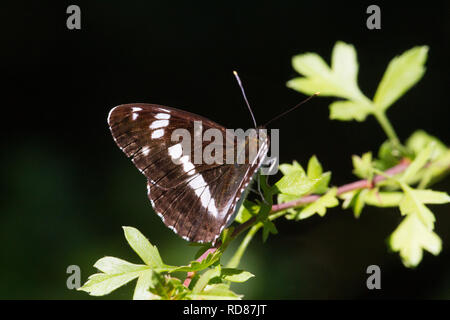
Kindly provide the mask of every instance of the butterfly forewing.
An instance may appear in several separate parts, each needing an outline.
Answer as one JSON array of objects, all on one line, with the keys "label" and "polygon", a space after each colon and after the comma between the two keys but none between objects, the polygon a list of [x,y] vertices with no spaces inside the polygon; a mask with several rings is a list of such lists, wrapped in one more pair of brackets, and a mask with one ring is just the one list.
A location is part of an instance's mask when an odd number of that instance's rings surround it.
[{"label": "butterfly forewing", "polygon": [[[216,163],[194,163],[193,158],[185,155],[179,141],[173,140],[172,135],[176,129],[186,129],[194,138],[194,122],[202,121],[202,137],[205,130],[213,128],[219,130],[223,135],[225,144],[232,139],[224,127],[208,119],[182,110],[151,104],[128,104],[113,108],[109,114],[108,121],[113,138],[122,151],[132,160],[134,164],[147,178],[148,196],[154,209],[166,225],[186,240],[198,242],[215,242],[235,211],[236,205],[245,189],[258,169],[268,149],[268,140],[263,143],[258,151],[258,156],[251,162],[236,165],[226,163],[226,152],[223,152],[223,160]],[[200,140],[201,144],[192,143],[191,155],[195,152],[195,147],[203,149],[209,142]],[[236,149],[234,140],[230,147]]]}]

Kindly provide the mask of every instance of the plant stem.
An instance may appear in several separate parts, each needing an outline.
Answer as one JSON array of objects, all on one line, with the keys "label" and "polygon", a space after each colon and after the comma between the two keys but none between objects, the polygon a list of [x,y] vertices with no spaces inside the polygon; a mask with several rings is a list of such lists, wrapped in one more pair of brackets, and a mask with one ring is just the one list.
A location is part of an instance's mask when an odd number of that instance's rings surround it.
[{"label": "plant stem", "polygon": [[235,268],[239,265],[241,258],[243,254],[244,253],[253,237],[257,232],[263,225],[262,223],[258,223],[251,228],[243,240],[233,256],[230,260],[227,265],[228,268]]},{"label": "plant stem", "polygon": [[395,147],[400,151],[404,151],[399,139],[389,120],[386,116],[385,112],[381,111],[375,111],[373,114],[381,126],[386,135],[393,145]]}]

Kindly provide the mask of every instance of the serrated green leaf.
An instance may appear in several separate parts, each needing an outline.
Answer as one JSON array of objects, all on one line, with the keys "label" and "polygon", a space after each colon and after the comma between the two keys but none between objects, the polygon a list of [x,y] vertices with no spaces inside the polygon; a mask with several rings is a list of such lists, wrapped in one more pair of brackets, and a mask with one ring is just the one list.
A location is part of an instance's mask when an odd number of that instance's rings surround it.
[{"label": "serrated green leaf", "polygon": [[333,48],[332,57],[332,63],[333,69],[330,69],[324,60],[318,55],[314,53],[307,53],[295,56],[292,61],[293,68],[298,72],[306,77],[304,78],[297,78],[290,80],[287,84],[288,87],[293,89],[310,95],[320,91],[321,96],[334,96],[357,100],[365,100],[358,87],[356,81],[358,66],[356,58],[356,53],[353,46],[338,41]]},{"label": "serrated green leaf", "polygon": [[348,121],[353,120],[360,121],[364,121],[368,115],[372,114],[372,109],[370,105],[365,103],[357,102],[347,100],[345,101],[338,101],[334,102],[329,106],[330,112],[330,119],[335,120]]},{"label": "serrated green leaf", "polygon": [[283,174],[284,175],[288,175],[296,171],[299,171],[305,174],[305,172],[301,165],[296,161],[294,160],[292,164],[286,164],[288,163],[281,164],[279,165],[279,169]]},{"label": "serrated green leaf", "polygon": [[85,291],[92,295],[97,296],[106,295],[136,278],[141,274],[149,269],[149,267],[145,265],[139,265],[130,263],[124,260],[113,257],[105,257],[98,260],[93,266],[105,273],[99,273],[91,275],[86,283],[77,290]]},{"label": "serrated green leaf", "polygon": [[138,271],[147,270],[149,267],[145,265],[135,264],[129,262],[118,258],[112,257],[107,256],[100,259],[94,264],[94,267],[103,272],[107,274],[113,274],[126,273]]},{"label": "serrated green leaf", "polygon": [[132,248],[147,265],[153,268],[160,268],[164,266],[157,247],[152,245],[148,240],[140,231],[135,228],[131,227],[123,227],[126,238],[129,244]]},{"label": "serrated green leaf", "polygon": [[315,155],[310,158],[310,159],[308,163],[307,172],[307,177],[310,179],[315,179],[319,180],[317,181],[315,186],[311,191],[311,193],[316,193],[321,194],[326,192],[327,191],[329,182],[331,178],[331,172],[327,172],[323,173],[323,169],[322,166]]},{"label": "serrated green leaf", "polygon": [[328,189],[329,183],[331,179],[331,172],[329,171],[322,174],[312,190],[311,193],[321,194],[325,193]]},{"label": "serrated green leaf", "polygon": [[368,179],[370,180],[372,178],[373,174],[372,160],[372,156],[371,152],[367,152],[361,157],[354,155],[352,157],[353,166],[354,168],[353,173],[357,176],[361,178]]},{"label": "serrated green leaf", "polygon": [[192,293],[188,295],[189,298],[195,300],[238,300],[242,298],[242,295],[239,295],[230,290],[226,284],[211,284],[206,286],[204,290],[199,293]]},{"label": "serrated green leaf", "polygon": [[242,283],[255,276],[253,274],[247,271],[233,268],[222,268],[221,272],[221,276],[222,276],[224,280],[234,282]]},{"label": "serrated green leaf", "polygon": [[407,91],[419,81],[423,75],[425,71],[424,65],[427,58],[428,48],[427,46],[423,46],[419,47],[415,47],[407,51],[400,56],[395,57],[389,64],[387,69],[385,72],[374,97],[374,103],[376,107],[382,110],[386,110],[390,106]]},{"label": "serrated green leaf", "polygon": [[313,179],[315,179],[320,178],[323,172],[322,166],[315,155],[313,155],[309,160],[307,168],[307,174],[308,178]]},{"label": "serrated green leaf", "polygon": [[331,70],[327,64],[322,58],[322,57],[315,53],[306,53],[294,56],[292,60],[292,65],[295,70],[300,74],[310,77],[319,77],[317,76],[325,77],[331,73]]},{"label": "serrated green leaf", "polygon": [[421,201],[414,192],[414,190],[407,185],[403,183],[401,185],[403,190],[405,194],[403,198],[400,203],[399,207],[402,215],[411,215],[415,214],[422,222],[426,228],[433,231],[434,226],[435,218],[433,214]]},{"label": "serrated green leaf", "polygon": [[449,203],[450,199],[449,195],[445,192],[440,192],[427,189],[428,190],[411,190],[416,200],[424,204],[440,204]]},{"label": "serrated green leaf", "polygon": [[403,263],[407,267],[414,267],[418,265],[422,259],[424,249],[436,256],[441,251],[442,245],[441,240],[437,234],[425,227],[423,223],[418,219],[416,215],[408,215],[401,223],[393,233],[388,241],[393,251],[399,252]]},{"label": "serrated green leaf", "polygon": [[312,190],[318,182],[318,179],[310,179],[306,176],[304,172],[298,171],[293,171],[287,175],[283,176],[279,181],[275,183],[274,187],[277,191],[281,193],[295,195],[299,196],[303,195],[312,191]]},{"label": "serrated green leaf", "polygon": [[100,296],[108,294],[136,278],[143,272],[141,271],[136,271],[134,272],[123,273],[111,274],[99,273],[91,275],[88,280],[83,286],[78,289],[79,290],[87,292],[91,295],[96,296]]},{"label": "serrated green leaf", "polygon": [[340,203],[336,197],[337,189],[333,188],[324,195],[314,202],[308,205],[300,211],[296,220],[300,220],[305,219],[311,216],[316,213],[320,215],[320,216],[324,216],[326,212],[327,208],[336,207]]}]

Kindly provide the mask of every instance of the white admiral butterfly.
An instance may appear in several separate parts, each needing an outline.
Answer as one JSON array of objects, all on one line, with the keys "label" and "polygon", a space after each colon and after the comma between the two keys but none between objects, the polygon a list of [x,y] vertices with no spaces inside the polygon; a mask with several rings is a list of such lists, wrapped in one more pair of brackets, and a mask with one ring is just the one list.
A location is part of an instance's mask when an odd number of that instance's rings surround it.
[{"label": "white admiral butterfly", "polygon": [[[154,209],[166,225],[185,240],[196,242],[210,242],[214,244],[224,228],[231,223],[245,195],[247,187],[263,162],[269,147],[268,135],[261,136],[258,129],[258,138],[257,156],[252,160],[241,164],[237,162],[228,164],[225,160],[221,163],[194,163],[188,155],[184,155],[181,144],[171,138],[176,129],[186,129],[194,137],[194,123],[201,120],[203,133],[210,128],[219,130],[226,139],[232,139],[231,147],[236,151],[239,147],[234,138],[228,134],[226,128],[204,117],[181,110],[158,105],[140,103],[120,105],[111,110],[108,117],[108,123],[114,140],[121,149],[147,179],[148,196]],[[246,153],[252,137],[245,137]],[[202,147],[206,147],[204,141]]]}]

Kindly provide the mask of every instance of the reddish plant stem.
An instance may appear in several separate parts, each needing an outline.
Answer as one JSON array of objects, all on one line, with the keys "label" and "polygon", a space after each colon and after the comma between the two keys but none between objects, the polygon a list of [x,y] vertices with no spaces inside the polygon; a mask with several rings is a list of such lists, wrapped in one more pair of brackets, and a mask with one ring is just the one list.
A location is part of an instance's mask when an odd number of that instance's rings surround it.
[{"label": "reddish plant stem", "polygon": [[[354,190],[372,188],[378,183],[386,179],[386,177],[382,175],[377,175],[371,180],[363,179],[338,187],[337,192],[337,196]],[[273,214],[288,209],[311,203],[319,199],[322,195],[308,195],[289,202],[273,205],[269,214]],[[395,166],[385,171],[385,175],[392,176],[405,171],[410,164],[410,160],[405,158],[404,158]],[[231,236],[233,238],[254,224],[257,219],[256,215],[236,228]],[[213,253],[221,244],[219,240],[215,246],[205,251],[196,261],[200,262],[207,257],[209,253]],[[196,272],[188,272],[187,278],[184,282],[184,286],[188,287]]]}]

